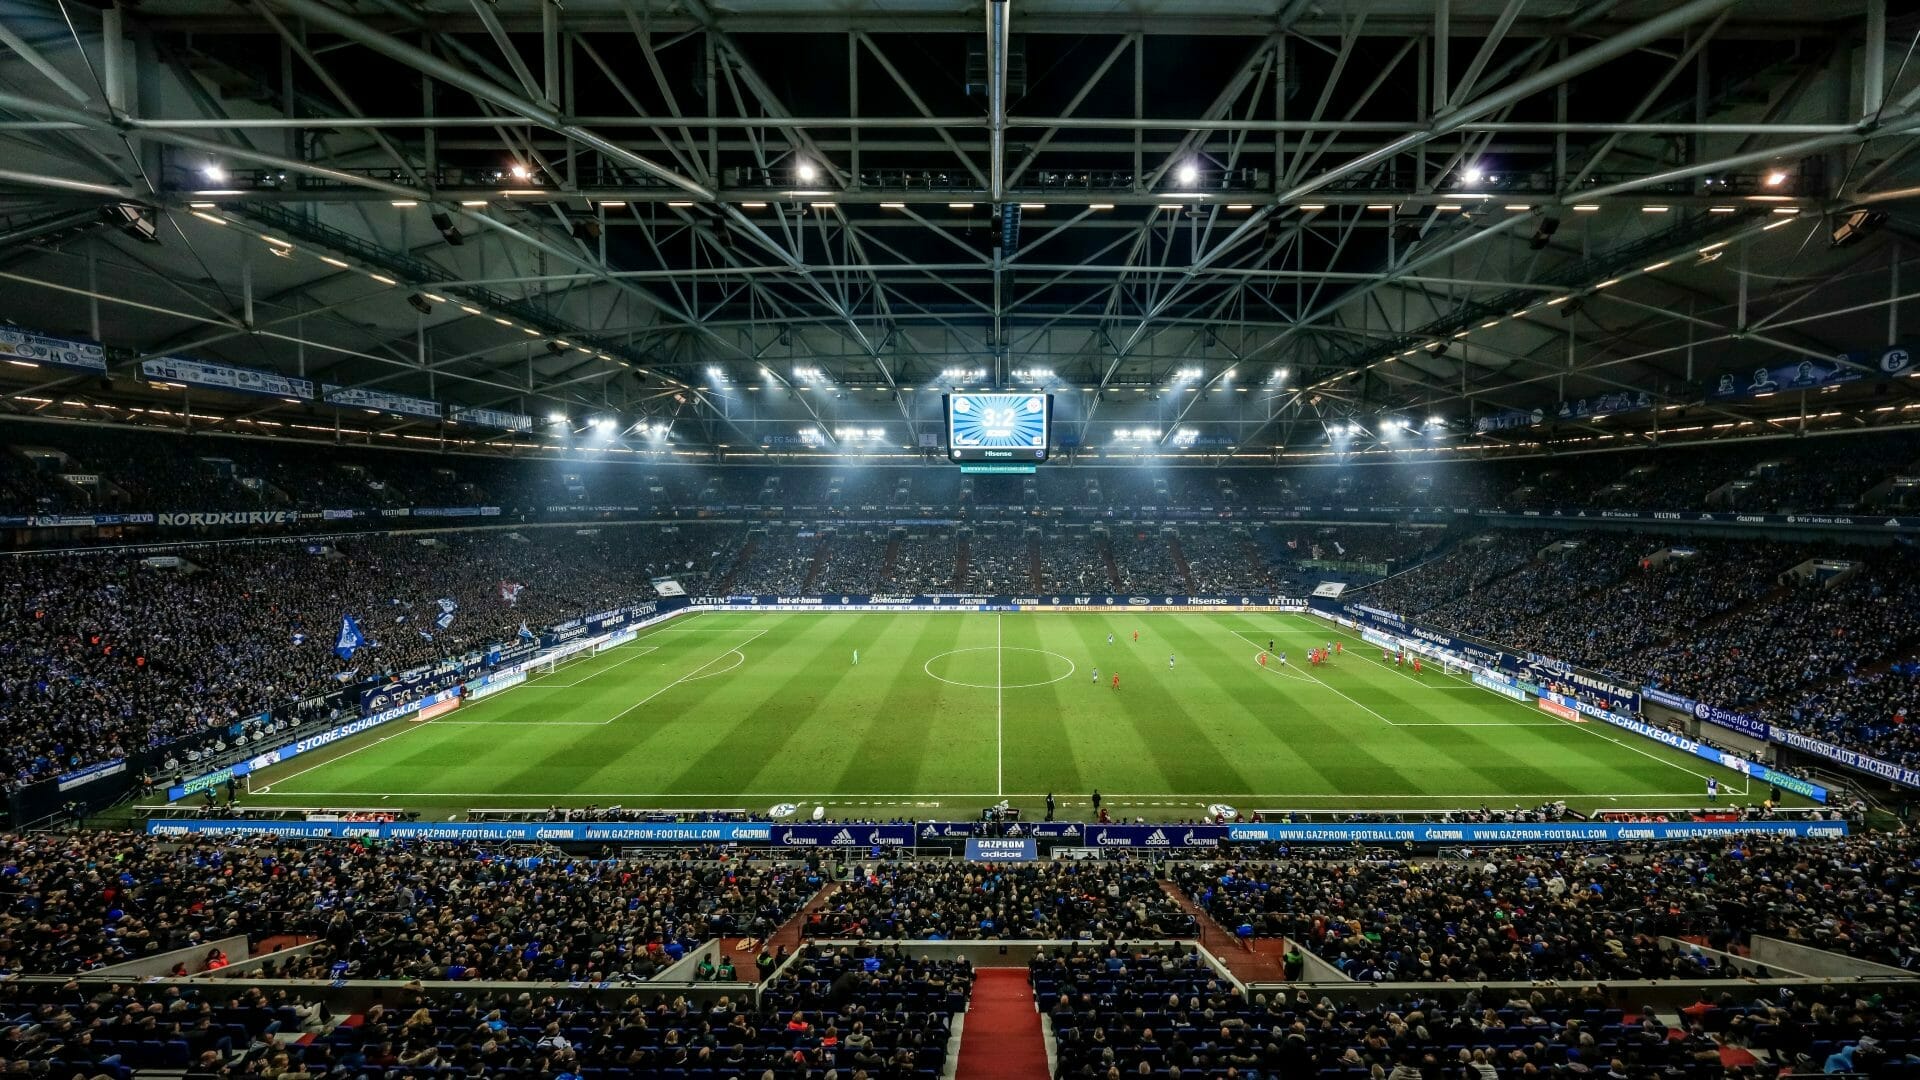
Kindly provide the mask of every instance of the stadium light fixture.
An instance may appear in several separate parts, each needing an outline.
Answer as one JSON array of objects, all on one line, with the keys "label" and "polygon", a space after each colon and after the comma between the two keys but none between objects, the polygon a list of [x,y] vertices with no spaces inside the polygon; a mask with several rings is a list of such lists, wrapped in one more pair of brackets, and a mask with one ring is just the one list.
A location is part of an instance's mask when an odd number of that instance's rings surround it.
[{"label": "stadium light fixture", "polygon": [[1774,188],[1782,186],[1788,180],[1788,175],[1783,169],[1773,169],[1768,172],[1764,178],[1764,182],[1767,187]]},{"label": "stadium light fixture", "polygon": [[509,172],[512,177],[517,180],[527,180],[530,174],[526,165],[519,162],[515,162],[509,167]]},{"label": "stadium light fixture", "polygon": [[810,182],[817,178],[819,174],[817,167],[809,161],[802,159],[795,165],[795,176],[802,181]]},{"label": "stadium light fixture", "polygon": [[1190,161],[1181,164],[1177,172],[1177,180],[1181,186],[1193,186],[1199,180],[1200,170],[1196,164]]},{"label": "stadium light fixture", "polygon": [[1471,185],[1481,183],[1485,176],[1484,170],[1476,165],[1470,165],[1462,171],[1461,177],[1464,183]]},{"label": "stadium light fixture", "polygon": [[568,418],[565,413],[557,412],[553,412],[548,415],[547,419],[550,424],[561,425],[568,423]]},{"label": "stadium light fixture", "polygon": [[201,171],[204,178],[211,183],[219,184],[227,181],[229,175],[223,167],[216,163],[210,163],[203,167]]}]

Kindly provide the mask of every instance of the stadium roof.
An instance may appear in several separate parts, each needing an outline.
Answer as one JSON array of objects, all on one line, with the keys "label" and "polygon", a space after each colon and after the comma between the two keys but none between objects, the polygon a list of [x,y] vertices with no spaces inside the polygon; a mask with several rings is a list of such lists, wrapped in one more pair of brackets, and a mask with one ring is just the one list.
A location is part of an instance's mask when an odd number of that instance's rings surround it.
[{"label": "stadium roof", "polygon": [[[1440,419],[1461,439],[1491,418],[1629,390],[1633,412],[1685,408],[1705,425],[1768,422],[1782,403],[1712,398],[1716,377],[1815,360],[1868,375],[1899,336],[1920,175],[1920,16],[1888,16],[1885,0],[1578,0],[888,0],[427,0],[150,0],[120,5],[0,0],[0,315],[25,328],[107,344],[112,380],[6,366],[0,391],[12,411],[235,426],[241,418],[443,433],[436,421],[202,391],[184,408],[177,388],[138,380],[142,358],[190,357],[480,408],[673,424],[689,445],[764,445],[767,430],[885,423],[901,447],[937,426],[928,393],[956,385],[1060,387],[1063,431],[1095,447],[1119,430],[1198,434],[1197,449],[1252,452],[1324,438],[1330,425],[1388,415]],[[1873,378],[1823,391],[1811,410],[1851,425],[1914,419],[1912,382]],[[1596,405],[1564,430],[1595,432]]]}]

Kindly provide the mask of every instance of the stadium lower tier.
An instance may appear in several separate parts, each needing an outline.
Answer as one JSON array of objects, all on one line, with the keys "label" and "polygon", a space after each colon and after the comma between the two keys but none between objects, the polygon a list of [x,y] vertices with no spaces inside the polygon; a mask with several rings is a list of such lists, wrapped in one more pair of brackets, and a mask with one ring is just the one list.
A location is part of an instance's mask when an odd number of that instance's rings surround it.
[{"label": "stadium lower tier", "polygon": [[[1284,935],[1353,981],[1720,977],[1736,974],[1727,956],[1761,934],[1904,970],[1920,965],[1914,934],[1920,846],[1906,834],[1772,841],[1760,837],[1509,850],[1410,860],[1385,851],[1341,856],[1280,851],[1263,862],[1186,864],[1123,858],[987,866],[943,859],[787,859],[722,850],[653,858],[469,843],[251,840],[239,837],[197,842],[101,830],[15,837],[7,842],[0,882],[0,971],[74,974],[187,949],[175,973],[200,973],[209,942],[239,933],[255,944],[301,947],[261,957],[268,978],[598,983],[659,977],[702,943],[804,939],[1119,940]],[[763,953],[733,967],[741,980],[767,975],[780,961]],[[1692,955],[1662,938],[1682,939],[1723,953]]]}]

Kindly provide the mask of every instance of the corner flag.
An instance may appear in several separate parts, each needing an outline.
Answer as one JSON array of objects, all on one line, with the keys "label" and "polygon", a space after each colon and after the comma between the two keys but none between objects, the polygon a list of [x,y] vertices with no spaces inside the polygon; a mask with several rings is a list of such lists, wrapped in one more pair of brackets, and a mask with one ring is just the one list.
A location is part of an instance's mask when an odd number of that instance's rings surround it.
[{"label": "corner flag", "polygon": [[343,660],[350,659],[356,650],[366,645],[366,640],[353,616],[344,613],[334,651]]}]

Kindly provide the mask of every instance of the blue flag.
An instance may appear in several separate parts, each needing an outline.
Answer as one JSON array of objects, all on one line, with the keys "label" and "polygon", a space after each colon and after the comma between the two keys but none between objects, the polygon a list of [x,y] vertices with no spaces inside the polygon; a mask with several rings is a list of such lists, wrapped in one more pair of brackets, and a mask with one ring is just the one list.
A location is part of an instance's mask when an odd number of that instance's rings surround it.
[{"label": "blue flag", "polygon": [[444,630],[450,627],[454,619],[454,615],[452,611],[443,611],[435,620],[435,624],[439,629]]},{"label": "blue flag", "polygon": [[292,644],[295,646],[303,645],[306,639],[306,635],[301,632],[296,632],[292,634]]},{"label": "blue flag", "polygon": [[528,628],[524,620],[520,626],[518,632],[519,639],[525,641],[531,641],[535,640],[535,636]]},{"label": "blue flag", "polygon": [[351,659],[355,651],[366,645],[366,640],[353,616],[344,613],[334,651],[344,660]]}]

